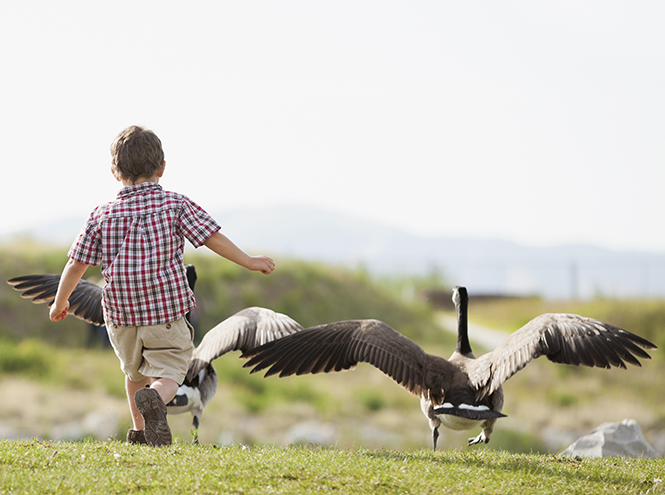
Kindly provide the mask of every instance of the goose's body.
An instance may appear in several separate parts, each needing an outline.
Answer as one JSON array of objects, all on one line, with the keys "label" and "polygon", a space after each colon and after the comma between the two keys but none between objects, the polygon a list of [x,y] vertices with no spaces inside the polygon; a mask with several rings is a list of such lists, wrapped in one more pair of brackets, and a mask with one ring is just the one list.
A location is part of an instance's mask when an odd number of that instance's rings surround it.
[{"label": "goose's body", "polygon": [[545,314],[535,318],[511,335],[493,351],[476,359],[469,344],[467,326],[468,295],[464,287],[456,287],[452,292],[458,315],[458,339],[455,351],[448,360],[426,353],[422,348],[379,320],[351,320],[321,325],[269,343],[243,354],[251,359],[244,367],[253,367],[252,373],[267,369],[265,376],[277,374],[284,376],[354,369],[358,362],[369,362],[420,399],[423,412],[430,424],[435,449],[440,425],[456,430],[465,430],[480,426],[482,430],[478,436],[469,439],[469,445],[489,441],[496,420],[502,416],[503,398],[502,384],[532,360],[543,355],[553,362],[575,365],[625,368],[624,361],[640,367],[637,357],[647,359],[651,357],[642,349],[656,349],[655,345],[631,333],[599,321],[575,315],[559,314]]},{"label": "goose's body", "polygon": [[188,368],[188,372],[183,384],[179,387],[175,397],[166,405],[170,413],[177,414],[188,412],[192,413],[194,429],[198,429],[200,418],[205,407],[215,394],[218,380],[212,361],[230,351],[250,352],[257,347],[271,341],[301,331],[303,327],[286,315],[262,307],[253,307],[242,310],[218,324],[205,334],[199,346],[194,349]]},{"label": "goose's body", "polygon": [[189,412],[192,416],[192,424],[197,434],[201,416],[206,406],[215,394],[217,389],[218,377],[213,365],[209,364],[196,376],[194,380],[186,380],[179,387],[174,398],[167,405],[168,414],[181,414]]},{"label": "goose's body", "polygon": [[[300,331],[303,327],[286,315],[262,307],[252,307],[240,311],[217,325],[206,333],[198,347],[194,349],[188,368],[187,376],[174,397],[167,405],[168,414],[192,413],[193,428],[197,431],[204,408],[216,393],[218,378],[212,361],[230,351],[249,352],[260,345],[281,337]],[[102,287],[82,279],[71,295],[69,313],[93,324],[104,325],[103,311],[101,303]],[[17,277],[7,281],[17,290],[22,291],[21,297],[30,298],[34,303],[53,303],[61,275],[46,274]],[[188,280],[192,289],[196,278],[193,267],[188,266]]]}]

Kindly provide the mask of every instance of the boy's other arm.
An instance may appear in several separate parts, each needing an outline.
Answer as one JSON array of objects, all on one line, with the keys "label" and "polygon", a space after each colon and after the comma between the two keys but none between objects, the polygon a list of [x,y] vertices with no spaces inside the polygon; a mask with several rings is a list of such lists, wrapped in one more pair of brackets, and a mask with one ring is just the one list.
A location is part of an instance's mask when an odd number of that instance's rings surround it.
[{"label": "boy's other arm", "polygon": [[243,251],[224,235],[217,231],[210,236],[203,244],[217,254],[245,268],[255,271],[259,271],[265,274],[269,274],[275,269],[275,264],[273,260],[266,256],[250,256]]},{"label": "boy's other arm", "polygon": [[66,317],[69,307],[69,303],[68,299],[82,277],[89,265],[81,263],[75,260],[69,259],[63,271],[59,284],[55,299],[50,309],[50,319],[55,322],[60,321]]}]

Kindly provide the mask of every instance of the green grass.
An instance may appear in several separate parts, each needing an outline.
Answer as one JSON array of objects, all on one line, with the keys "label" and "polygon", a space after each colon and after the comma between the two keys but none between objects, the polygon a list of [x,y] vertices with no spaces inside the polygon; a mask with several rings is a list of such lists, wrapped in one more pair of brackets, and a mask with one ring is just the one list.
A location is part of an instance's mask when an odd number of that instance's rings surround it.
[{"label": "green grass", "polygon": [[35,493],[169,493],[226,493],[249,494],[290,493],[299,494],[322,493],[364,494],[401,493],[422,494],[426,493],[547,494],[664,493],[665,460],[608,458],[604,459],[576,459],[530,454],[510,454],[502,451],[468,450],[432,452],[428,450],[401,451],[352,449],[346,450],[299,447],[225,447],[176,445],[159,449],[142,446],[129,446],[119,442],[90,442],[74,443],[28,441],[0,441],[0,494]]}]

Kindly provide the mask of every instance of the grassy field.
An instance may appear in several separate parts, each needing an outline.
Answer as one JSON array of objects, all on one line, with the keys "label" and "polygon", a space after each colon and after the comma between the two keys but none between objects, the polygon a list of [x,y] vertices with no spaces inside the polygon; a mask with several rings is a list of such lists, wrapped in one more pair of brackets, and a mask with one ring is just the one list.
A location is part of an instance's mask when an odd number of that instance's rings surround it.
[{"label": "grassy field", "polygon": [[[549,302],[538,299],[478,304],[471,299],[471,320],[510,332],[542,312],[574,312],[613,323],[656,342],[660,347],[641,368],[602,370],[555,365],[539,358],[505,384],[505,418],[498,421],[490,444],[466,449],[466,438],[479,433],[441,430],[440,451],[430,452],[431,434],[417,399],[369,365],[362,364],[354,371],[329,375],[264,379],[260,374],[250,375],[234,352],[214,361],[220,380],[216,396],[205,410],[199,432],[202,446],[191,446],[191,415],[168,416],[177,443],[162,450],[126,446],[121,441],[130,425],[121,371],[113,351],[85,347],[87,327],[71,317],[64,325],[48,322],[45,306],[33,306],[4,284],[0,288],[0,437],[20,437],[20,441],[0,441],[0,493],[78,493],[82,492],[131,493],[319,493],[325,491],[356,493],[663,493],[664,460],[581,460],[557,458],[554,454],[601,423],[636,418],[648,441],[663,453],[665,445],[665,358],[665,301],[633,301]],[[197,286],[200,306],[199,327],[204,329],[245,306],[256,304],[285,312],[307,325],[341,319],[375,317],[384,320],[431,352],[446,357],[453,352],[455,338],[437,326],[434,312],[420,301],[401,297],[410,282],[372,281],[366,274],[295,262],[284,262],[272,277],[255,277],[207,257],[192,258],[202,276]],[[64,262],[62,254],[33,248],[0,253],[0,276],[58,272]],[[314,448],[304,430],[320,435],[325,448]],[[87,435],[86,441],[67,441]]]},{"label": "grassy field", "polygon": [[401,451],[356,449],[346,450],[299,447],[226,447],[178,445],[160,449],[143,446],[129,446],[119,442],[56,442],[26,441],[12,442],[0,440],[0,494],[41,493],[67,494],[72,493],[198,493],[268,494],[273,493],[309,494],[314,493],[377,494],[388,493],[413,494],[441,493],[462,494],[593,494],[641,493],[664,494],[665,460],[652,460],[611,458],[592,460],[529,454],[512,454],[500,451],[439,451],[417,450]]}]

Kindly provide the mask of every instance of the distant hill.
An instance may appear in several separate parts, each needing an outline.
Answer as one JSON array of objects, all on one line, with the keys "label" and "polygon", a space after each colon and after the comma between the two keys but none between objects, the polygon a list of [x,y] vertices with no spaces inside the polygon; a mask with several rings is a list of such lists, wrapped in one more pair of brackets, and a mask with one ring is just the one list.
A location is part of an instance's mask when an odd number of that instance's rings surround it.
[{"label": "distant hill", "polygon": [[[665,254],[631,251],[614,251],[588,245],[567,245],[547,247],[530,247],[511,242],[492,239],[473,239],[438,237],[418,237],[402,231],[329,211],[299,206],[276,207],[213,212],[230,238],[247,251],[354,267],[361,266],[373,273],[422,275],[438,273],[451,284],[466,285],[472,293],[523,295],[536,294],[552,299],[576,297],[587,298],[597,295],[612,297],[665,297]],[[69,245],[81,226],[82,219],[69,219],[6,236],[2,241],[19,235],[55,244]]]}]

